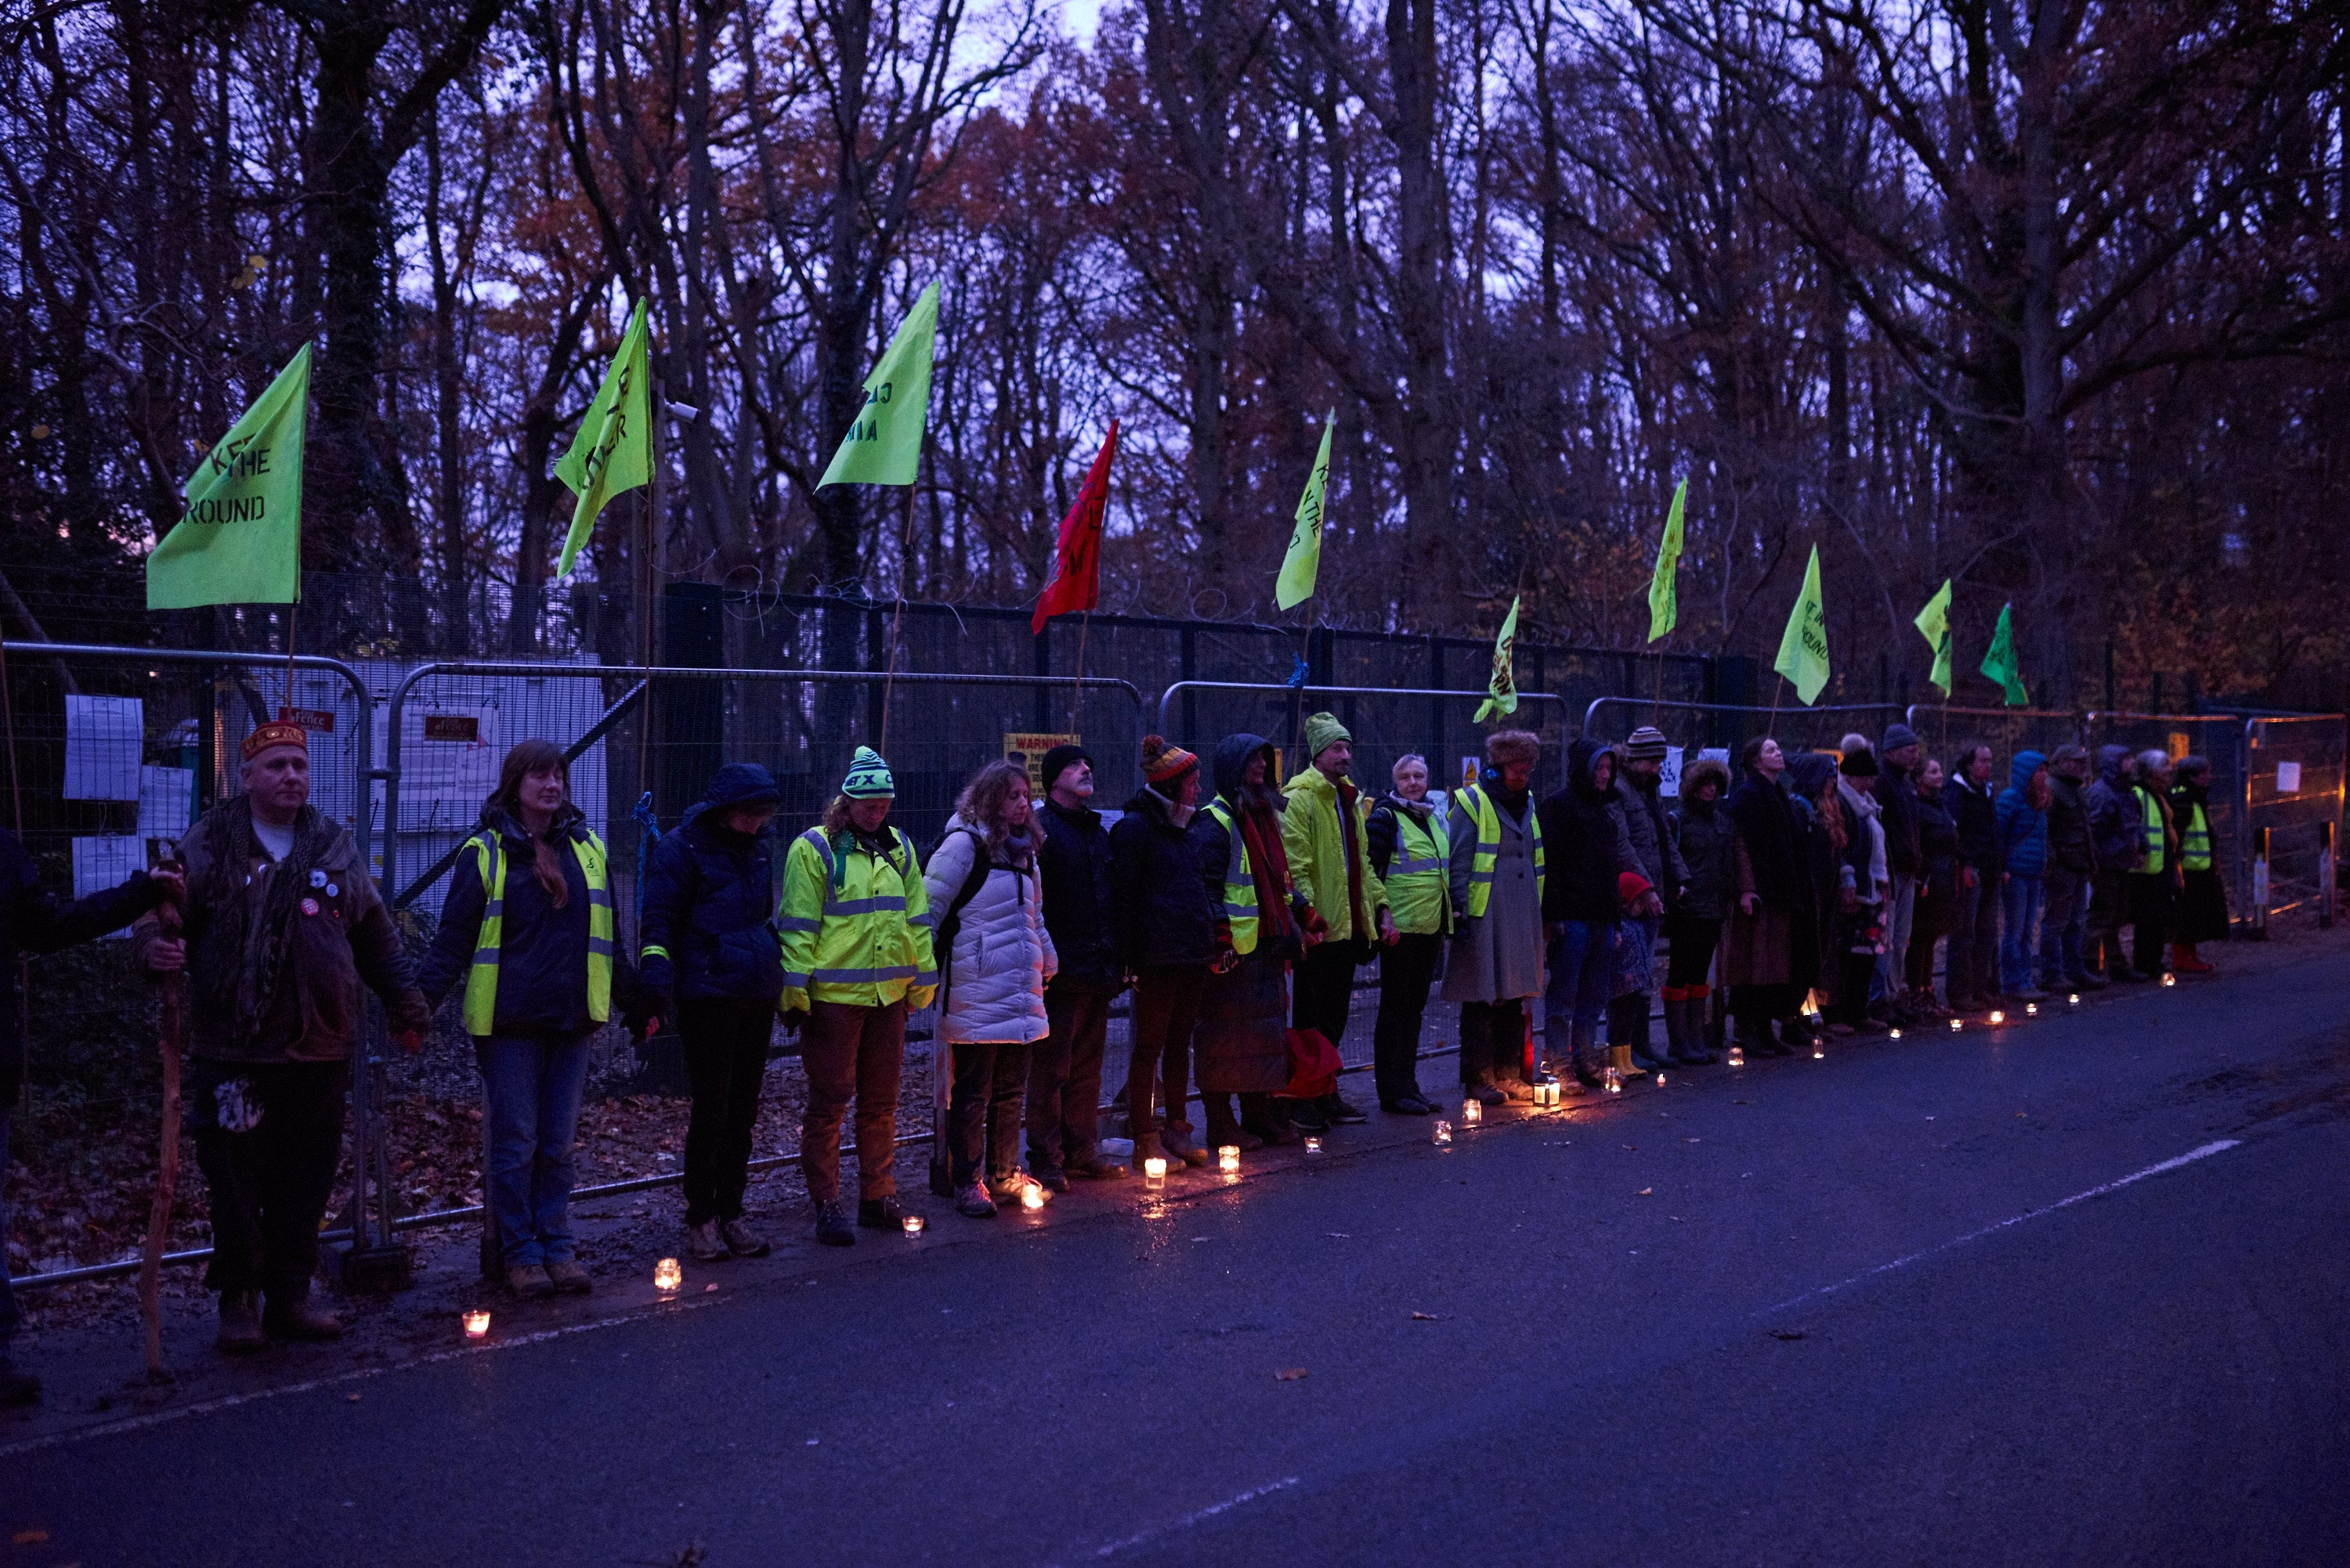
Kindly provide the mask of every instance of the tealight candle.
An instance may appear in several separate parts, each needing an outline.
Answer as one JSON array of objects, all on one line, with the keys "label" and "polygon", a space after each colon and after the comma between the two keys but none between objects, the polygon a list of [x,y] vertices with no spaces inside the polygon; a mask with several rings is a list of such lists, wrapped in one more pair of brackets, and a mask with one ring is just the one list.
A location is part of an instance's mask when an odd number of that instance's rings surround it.
[{"label": "tealight candle", "polygon": [[1238,1146],[1219,1146],[1218,1154],[1220,1172],[1223,1174],[1237,1174],[1241,1168],[1241,1151]]},{"label": "tealight candle", "polygon": [[1994,1025],[2003,1024],[2006,1021],[2003,1011],[1998,1010],[1992,1010],[1989,1015],[1988,1022]]},{"label": "tealight candle", "polygon": [[910,1238],[920,1235],[925,1228],[925,1220],[922,1215],[908,1213],[902,1217],[901,1225],[903,1234]]},{"label": "tealight candle", "polygon": [[1606,1092],[1611,1094],[1620,1094],[1622,1090],[1622,1076],[1619,1069],[1611,1064],[1604,1069],[1604,1085]]},{"label": "tealight candle", "polygon": [[1742,1067],[1745,1064],[1745,1057],[1742,1046],[1733,1044],[1727,1048],[1725,1060],[1728,1065],[1734,1068]]},{"label": "tealight candle", "polygon": [[1463,1126],[1472,1126],[1481,1123],[1482,1107],[1481,1102],[1473,1098],[1464,1100],[1461,1109],[1461,1119]]},{"label": "tealight candle", "polygon": [[675,1292],[681,1287],[682,1279],[681,1262],[675,1258],[666,1258],[657,1261],[654,1272],[654,1282],[657,1289],[665,1292]]},{"label": "tealight candle", "polygon": [[1963,1020],[1954,1017],[1950,1022],[1950,1027],[1952,1033],[1960,1032],[1963,1026]]},{"label": "tealight candle", "polygon": [[2036,1003],[2028,1002],[2025,1009],[2025,1012],[2028,1017],[2036,1016],[2037,1012]]},{"label": "tealight candle", "polygon": [[2079,993],[2068,993],[2067,1001],[2068,1006],[2077,1006],[2081,1001]]},{"label": "tealight candle", "polygon": [[1662,1085],[1666,1081],[1665,1073],[1659,1068],[1654,1074],[1654,1081],[1656,1085]]},{"label": "tealight candle", "polygon": [[1320,1154],[1323,1147],[1321,1137],[1308,1135],[1304,1139],[1304,1152],[1309,1155]]},{"label": "tealight candle", "polygon": [[1040,1183],[1032,1181],[1023,1187],[1021,1193],[1021,1203],[1024,1210],[1034,1212],[1043,1210],[1050,1199],[1047,1191]]},{"label": "tealight candle", "polygon": [[1900,1028],[1896,1027],[1889,1030],[1889,1038],[1895,1040],[1901,1040],[1903,1032]]},{"label": "tealight candle", "polygon": [[1144,1158],[1143,1167],[1147,1185],[1155,1187],[1162,1184],[1168,1169],[1168,1161],[1162,1157],[1154,1156]]},{"label": "tealight candle", "polygon": [[1811,1054],[1814,1059],[1825,1059],[1824,1038],[1815,1035],[1812,1041],[1813,1048]]},{"label": "tealight candle", "polygon": [[491,1313],[484,1309],[468,1310],[463,1314],[463,1333],[469,1340],[479,1340],[486,1337],[491,1325]]},{"label": "tealight candle", "polygon": [[1432,1135],[1432,1141],[1439,1145],[1450,1145],[1453,1139],[1453,1133],[1451,1122],[1440,1118],[1433,1123]]},{"label": "tealight candle", "polygon": [[2161,978],[2161,985],[2165,988],[2170,988],[2176,986],[2176,976],[2174,972],[2165,971]]}]

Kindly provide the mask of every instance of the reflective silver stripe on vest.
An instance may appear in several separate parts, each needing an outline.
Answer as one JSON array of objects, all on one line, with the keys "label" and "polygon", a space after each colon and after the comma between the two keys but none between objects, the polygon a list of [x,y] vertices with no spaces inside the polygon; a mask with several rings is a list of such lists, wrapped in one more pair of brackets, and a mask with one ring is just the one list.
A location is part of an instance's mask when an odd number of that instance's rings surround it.
[{"label": "reflective silver stripe on vest", "polygon": [[1224,911],[1229,918],[1237,919],[1255,919],[1259,912],[1259,906],[1253,904],[1228,903],[1223,906]]},{"label": "reflective silver stripe on vest", "polygon": [[809,982],[809,975],[805,972],[785,972],[783,977],[786,989],[806,989]]},{"label": "reflective silver stripe on vest", "polygon": [[936,985],[938,978],[937,971],[933,970],[922,970],[914,974],[913,979],[914,983],[920,985]]},{"label": "reflective silver stripe on vest", "polygon": [[590,906],[611,907],[612,901],[608,890],[601,888],[591,888],[588,890]]},{"label": "reflective silver stripe on vest", "polygon": [[1429,857],[1425,858],[1399,855],[1391,859],[1389,876],[1403,876],[1424,872],[1444,870],[1446,862],[1440,858]]},{"label": "reflective silver stripe on vest", "polygon": [[611,940],[603,938],[590,937],[588,943],[588,950],[591,956],[610,956],[614,951],[614,945]]},{"label": "reflective silver stripe on vest", "polygon": [[486,900],[483,913],[483,919],[503,917],[503,898]]},{"label": "reflective silver stripe on vest", "polygon": [[1495,872],[1490,869],[1482,871],[1471,868],[1469,880],[1472,883],[1491,883],[1493,879]]},{"label": "reflective silver stripe on vest", "polygon": [[817,918],[789,916],[777,916],[773,923],[779,931],[816,933],[820,930],[821,921]]},{"label": "reflective silver stripe on vest", "polygon": [[828,917],[852,916],[873,912],[903,911],[907,906],[903,894],[894,896],[883,895],[857,899],[827,900],[824,906],[823,913]]},{"label": "reflective silver stripe on vest", "polygon": [[811,979],[818,983],[869,983],[901,979],[916,979],[918,971],[912,965],[869,969],[818,970],[812,971]]},{"label": "reflective silver stripe on vest", "polygon": [[923,913],[909,917],[908,922],[909,926],[917,926],[924,928],[932,928],[935,924],[934,917],[931,911],[926,909]]},{"label": "reflective silver stripe on vest", "polygon": [[499,950],[495,948],[476,948],[473,960],[476,965],[496,966],[499,961]]}]

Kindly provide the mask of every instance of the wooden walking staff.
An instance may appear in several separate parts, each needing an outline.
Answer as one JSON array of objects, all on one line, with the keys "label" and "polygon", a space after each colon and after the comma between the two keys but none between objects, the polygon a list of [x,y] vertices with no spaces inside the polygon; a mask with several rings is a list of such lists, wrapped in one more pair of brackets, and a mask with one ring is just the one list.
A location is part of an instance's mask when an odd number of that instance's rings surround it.
[{"label": "wooden walking staff", "polygon": [[[153,974],[158,990],[162,1084],[159,1161],[139,1277],[139,1296],[144,1329],[148,1374],[151,1379],[168,1378],[161,1345],[160,1275],[179,1172],[184,981],[181,971]],[[178,940],[182,929],[182,911],[175,899],[159,905],[155,914],[162,940]],[[164,865],[177,870],[179,863],[176,845]]]}]

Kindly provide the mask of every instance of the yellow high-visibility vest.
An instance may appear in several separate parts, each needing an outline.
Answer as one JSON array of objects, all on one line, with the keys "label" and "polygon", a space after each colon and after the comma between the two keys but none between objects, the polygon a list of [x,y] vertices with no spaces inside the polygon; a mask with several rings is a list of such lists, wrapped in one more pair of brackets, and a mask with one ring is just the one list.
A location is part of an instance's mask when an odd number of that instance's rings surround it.
[{"label": "yellow high-visibility vest", "polygon": [[2203,805],[2199,803],[2189,803],[2188,823],[2181,834],[2180,866],[2184,871],[2209,871],[2213,864],[2208,821]]},{"label": "yellow high-visibility vest", "polygon": [[1229,846],[1222,911],[1228,919],[1234,950],[1243,956],[1253,951],[1257,943],[1259,929],[1258,898],[1243,839],[1232,812],[1221,795],[1211,802],[1206,810],[1226,831]]},{"label": "yellow high-visibility vest", "polygon": [[[1482,918],[1487,911],[1501,845],[1501,823],[1498,810],[1480,785],[1461,788],[1454,796],[1453,809],[1468,809],[1477,827],[1468,898],[1468,913],[1471,919]],[[1532,852],[1537,905],[1543,891],[1544,859],[1539,815],[1529,803],[1527,826],[1532,836]]]},{"label": "yellow high-visibility vest", "polygon": [[1445,931],[1449,914],[1449,837],[1438,832],[1432,818],[1423,826],[1410,813],[1399,809],[1393,812],[1397,831],[1394,849],[1382,882],[1398,931],[1409,934],[1432,934]]},{"label": "yellow high-visibility vest", "polygon": [[2167,867],[2167,846],[2162,814],[2158,799],[2153,791],[2141,787],[2139,791],[2142,804],[2147,847],[2146,860],[2141,871],[2148,875],[2160,875]]},{"label": "yellow high-visibility vest", "polygon": [[[485,899],[473,960],[467,980],[463,1006],[463,1022],[468,1033],[479,1037],[493,1034],[503,929],[503,904],[508,861],[498,832],[487,829],[471,841]],[[615,929],[613,907],[608,885],[608,857],[602,841],[589,829],[570,839],[587,886],[589,908],[589,929],[587,964],[588,1012],[591,1020],[601,1024],[609,1018]]]}]

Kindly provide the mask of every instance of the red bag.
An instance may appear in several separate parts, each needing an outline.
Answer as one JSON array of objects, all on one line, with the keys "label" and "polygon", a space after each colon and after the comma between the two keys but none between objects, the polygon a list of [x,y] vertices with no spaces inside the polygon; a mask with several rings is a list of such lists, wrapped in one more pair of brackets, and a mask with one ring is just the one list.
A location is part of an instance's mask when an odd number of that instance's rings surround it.
[{"label": "red bag", "polygon": [[1318,1030],[1294,1028],[1285,1031],[1290,1064],[1290,1078],[1284,1094],[1296,1099],[1315,1099],[1335,1092],[1342,1063],[1337,1051]]}]

